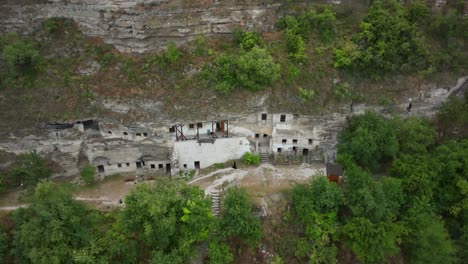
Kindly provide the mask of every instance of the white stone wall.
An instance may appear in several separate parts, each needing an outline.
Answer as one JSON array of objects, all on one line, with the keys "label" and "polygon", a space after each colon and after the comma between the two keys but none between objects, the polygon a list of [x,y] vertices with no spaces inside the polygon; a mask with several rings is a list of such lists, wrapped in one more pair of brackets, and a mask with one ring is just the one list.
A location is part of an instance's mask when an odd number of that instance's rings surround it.
[{"label": "white stone wall", "polygon": [[250,142],[244,137],[236,137],[234,138],[219,138],[215,140],[214,144],[210,143],[202,143],[200,144],[195,140],[175,142],[173,156],[178,160],[179,168],[183,169],[185,163],[188,170],[195,169],[195,161],[200,161],[200,168],[205,168],[217,163],[223,163],[227,161],[240,158],[246,152],[250,152]]}]

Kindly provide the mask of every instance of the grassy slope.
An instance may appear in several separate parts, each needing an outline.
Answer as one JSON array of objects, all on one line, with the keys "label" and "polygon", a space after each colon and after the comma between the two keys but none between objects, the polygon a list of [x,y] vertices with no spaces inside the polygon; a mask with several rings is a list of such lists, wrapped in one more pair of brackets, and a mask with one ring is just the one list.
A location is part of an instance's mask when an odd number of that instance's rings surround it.
[{"label": "grassy slope", "polygon": [[[425,82],[435,82],[445,86],[451,84],[462,74],[458,72],[438,73],[425,78],[417,74],[392,76],[377,80],[364,79],[333,69],[333,49],[339,45],[341,39],[349,38],[359,30],[359,23],[366,13],[367,7],[361,5],[341,6],[337,10],[337,38],[329,43],[320,42],[313,32],[307,43],[307,55],[309,59],[306,63],[297,66],[301,73],[293,79],[288,72],[292,64],[287,58],[284,40],[281,32],[263,33],[265,44],[277,62],[281,64],[281,79],[272,87],[260,92],[254,93],[239,89],[227,95],[220,94],[209,87],[197,77],[196,73],[206,64],[212,63],[219,53],[237,53],[238,48],[229,37],[207,39],[200,52],[195,52],[197,44],[194,42],[182,47],[183,55],[177,63],[171,65],[153,61],[158,54],[149,53],[140,55],[122,54],[97,39],[85,37],[81,34],[74,24],[68,21],[60,21],[57,32],[51,33],[43,28],[27,38],[35,42],[46,63],[45,69],[34,78],[22,78],[14,80],[5,80],[8,74],[5,63],[0,59],[0,73],[4,80],[0,90],[0,119],[10,131],[27,133],[33,130],[37,133],[38,125],[45,122],[63,121],[89,117],[106,117],[129,122],[138,120],[151,119],[144,111],[138,111],[123,115],[106,111],[93,102],[106,98],[124,102],[134,100],[147,99],[162,102],[161,110],[167,116],[177,119],[201,119],[214,113],[225,112],[238,113],[246,110],[246,104],[253,106],[263,95],[269,95],[267,103],[271,112],[287,112],[311,114],[335,111],[338,107],[350,101],[338,101],[333,94],[335,87],[334,81],[349,82],[353,100],[376,104],[386,104],[394,102],[403,97],[416,95],[421,84]],[[78,73],[94,61],[100,62],[102,68],[94,74],[89,76]],[[316,94],[313,100],[306,102],[300,99],[298,88],[313,89]],[[9,130],[3,130],[2,135]]]}]

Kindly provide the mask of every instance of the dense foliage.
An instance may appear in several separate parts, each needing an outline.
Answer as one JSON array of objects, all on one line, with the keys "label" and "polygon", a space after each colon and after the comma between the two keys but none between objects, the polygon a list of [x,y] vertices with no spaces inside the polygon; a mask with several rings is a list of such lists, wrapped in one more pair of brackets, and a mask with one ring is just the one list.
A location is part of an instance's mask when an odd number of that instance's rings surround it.
[{"label": "dense foliage", "polygon": [[252,153],[250,152],[246,152],[242,157],[242,161],[248,165],[259,165],[260,163],[260,156],[257,154]]},{"label": "dense foliage", "polygon": [[279,79],[280,65],[275,63],[272,57],[266,49],[255,46],[248,50],[242,50],[238,56],[222,54],[216,59],[214,67],[205,70],[204,75],[206,79],[216,83],[215,89],[221,92],[226,93],[230,92],[236,88],[244,88],[253,91],[258,91],[270,86]]},{"label": "dense foliage", "polygon": [[50,182],[45,182],[38,185],[30,202],[29,208],[24,209],[20,209],[16,212],[14,217],[16,224],[14,236],[15,255],[19,263],[64,263],[69,261],[74,258],[78,251],[83,249],[90,245],[94,239],[93,224],[93,217],[89,210],[81,203],[73,200],[71,194],[67,191]]},{"label": "dense foliage", "polygon": [[50,168],[44,159],[39,156],[36,152],[31,152],[26,154],[21,154],[17,156],[16,161],[10,169],[3,174],[0,174],[0,185],[3,184],[4,188],[12,188],[20,186],[24,188],[30,187],[34,188],[39,181],[49,178],[51,176],[52,172]]}]

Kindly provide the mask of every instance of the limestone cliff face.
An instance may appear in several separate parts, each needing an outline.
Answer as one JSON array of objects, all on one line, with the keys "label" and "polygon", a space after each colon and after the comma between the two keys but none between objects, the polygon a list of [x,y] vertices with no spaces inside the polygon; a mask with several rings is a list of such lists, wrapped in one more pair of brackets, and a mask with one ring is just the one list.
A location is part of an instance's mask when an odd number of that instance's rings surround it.
[{"label": "limestone cliff face", "polygon": [[5,0],[0,0],[0,32],[16,31],[25,32],[30,32],[39,26],[41,22],[48,18],[55,17],[74,19],[86,35],[102,37],[106,43],[112,44],[122,52],[142,52],[163,49],[169,40],[180,44],[192,40],[198,35],[213,35],[230,33],[234,28],[254,29],[260,31],[267,31],[272,30],[281,6],[280,1],[269,0],[261,1],[256,0],[252,1],[233,0],[229,1],[213,0],[155,0],[149,1],[101,0],[44,0],[40,1],[24,0],[13,1]]}]

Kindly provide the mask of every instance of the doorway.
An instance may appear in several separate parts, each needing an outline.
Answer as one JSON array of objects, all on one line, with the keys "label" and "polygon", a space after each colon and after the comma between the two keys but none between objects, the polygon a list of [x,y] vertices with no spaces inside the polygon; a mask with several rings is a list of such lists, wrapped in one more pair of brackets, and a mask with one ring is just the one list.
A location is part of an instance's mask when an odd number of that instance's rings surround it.
[{"label": "doorway", "polygon": [[142,168],[142,162],[138,161],[137,160],[136,165],[137,169],[140,168]]},{"label": "doorway", "polygon": [[166,165],[166,174],[170,175],[171,173],[171,165],[172,164],[168,163]]},{"label": "doorway", "polygon": [[104,166],[102,165],[98,165],[97,169],[98,167],[98,173],[104,173],[105,171]]},{"label": "doorway", "polygon": [[200,161],[196,161],[194,162],[195,168],[196,169],[200,169]]},{"label": "doorway", "polygon": [[224,132],[224,131],[225,127],[224,129],[225,123],[223,122],[217,122],[216,125],[216,132]]},{"label": "doorway", "polygon": [[309,149],[305,148],[303,150],[303,156],[308,156],[309,154]]}]

